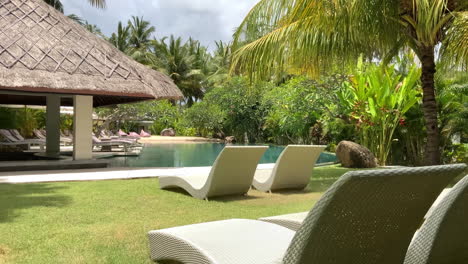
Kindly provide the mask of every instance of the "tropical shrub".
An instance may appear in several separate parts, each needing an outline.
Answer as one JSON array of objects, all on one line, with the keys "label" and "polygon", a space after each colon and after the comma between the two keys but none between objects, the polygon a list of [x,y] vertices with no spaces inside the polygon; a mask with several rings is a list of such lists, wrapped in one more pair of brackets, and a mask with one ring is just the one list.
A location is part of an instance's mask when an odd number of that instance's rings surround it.
[{"label": "tropical shrub", "polygon": [[212,104],[206,101],[196,103],[189,108],[184,112],[185,127],[191,128],[195,129],[197,135],[205,137],[213,137],[214,134],[222,131],[223,126],[223,122],[225,119],[226,114],[218,105]]},{"label": "tropical shrub", "polygon": [[377,157],[381,165],[385,165],[390,152],[394,133],[397,127],[405,125],[404,115],[408,110],[420,100],[421,92],[417,85],[420,74],[420,70],[414,66],[410,70],[406,77],[397,74],[393,66],[385,67],[381,67],[371,64],[366,66],[359,61],[354,75],[350,77],[348,82],[345,83],[339,95],[341,103],[347,106],[349,112],[349,116],[355,124],[358,131],[358,135],[360,143],[368,147]]},{"label": "tropical shrub", "polygon": [[225,133],[234,136],[239,139],[244,138],[245,134],[251,142],[263,141],[263,131],[264,119],[267,113],[266,109],[262,104],[262,95],[272,88],[273,84],[265,82],[254,83],[252,84],[245,78],[239,77],[235,77],[219,86],[214,88],[204,96],[204,101],[217,105],[227,114],[223,123]]}]

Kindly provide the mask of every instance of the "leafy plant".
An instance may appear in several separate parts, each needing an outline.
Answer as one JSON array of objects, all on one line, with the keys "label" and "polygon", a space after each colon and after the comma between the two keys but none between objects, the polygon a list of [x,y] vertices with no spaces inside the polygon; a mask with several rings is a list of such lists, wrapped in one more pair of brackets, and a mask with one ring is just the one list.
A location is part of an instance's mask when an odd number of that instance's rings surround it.
[{"label": "leafy plant", "polygon": [[376,156],[381,164],[385,165],[390,152],[394,132],[397,127],[405,125],[404,115],[408,110],[420,100],[421,92],[417,87],[420,70],[414,66],[405,78],[396,73],[394,67],[381,67],[370,64],[366,68],[360,59],[355,73],[345,84],[339,95],[341,103],[348,107],[350,117],[355,123],[359,133],[359,141],[370,149]]}]

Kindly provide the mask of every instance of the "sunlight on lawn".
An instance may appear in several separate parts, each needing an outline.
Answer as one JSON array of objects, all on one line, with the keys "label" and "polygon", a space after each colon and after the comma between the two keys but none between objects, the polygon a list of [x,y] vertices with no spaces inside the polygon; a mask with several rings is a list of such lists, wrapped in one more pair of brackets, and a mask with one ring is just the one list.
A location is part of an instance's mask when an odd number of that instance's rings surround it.
[{"label": "sunlight on lawn", "polygon": [[150,230],[209,221],[233,218],[245,218],[256,219],[260,217],[305,211],[310,209],[320,196],[323,191],[348,169],[334,166],[315,169],[310,186],[302,191],[288,191],[269,194],[251,190],[247,196],[222,197],[208,202],[195,199],[181,192],[163,191],[159,189],[157,179],[120,180],[106,181],[32,184],[0,185],[0,263],[150,263],[146,233]]}]

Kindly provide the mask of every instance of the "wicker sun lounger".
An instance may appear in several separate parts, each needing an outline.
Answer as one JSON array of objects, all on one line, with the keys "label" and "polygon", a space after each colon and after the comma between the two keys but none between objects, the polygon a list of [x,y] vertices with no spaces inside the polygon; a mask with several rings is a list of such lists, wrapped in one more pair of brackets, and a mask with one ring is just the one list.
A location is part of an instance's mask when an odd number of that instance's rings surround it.
[{"label": "wicker sun lounger", "polygon": [[349,263],[371,263],[388,264],[403,263],[408,246],[415,231],[419,226],[425,213],[441,191],[450,181],[465,170],[466,165],[439,166],[399,169],[355,171],[346,173],[330,187],[315,205],[297,232],[274,224],[253,220],[241,220],[237,219],[205,223],[152,231],[148,234],[151,259],[155,261],[166,260],[173,260],[188,264],[267,264],[280,263],[293,264],[316,263],[324,264]]},{"label": "wicker sun lounger", "polygon": [[211,169],[209,174],[200,173],[183,176],[160,176],[159,179],[160,188],[164,189],[177,188],[181,188],[185,190],[194,197],[200,199],[206,199],[210,197],[226,195],[243,194],[247,193],[250,188],[257,165],[261,157],[268,147],[266,146],[226,146],[218,156]]},{"label": "wicker sun lounger", "polygon": [[[302,224],[304,220],[307,216],[308,212],[301,212],[299,213],[295,213],[275,216],[258,218],[258,220],[267,222],[277,224],[290,229],[296,232]],[[436,200],[426,214],[424,218],[427,218],[432,212],[437,205],[449,192],[452,188],[446,188],[441,192]]]},{"label": "wicker sun lounger", "polygon": [[306,145],[288,145],[282,152],[274,166],[273,170],[263,169],[256,171],[252,185],[256,189],[260,191],[269,192],[281,189],[302,189],[306,187],[310,181],[313,169],[318,158],[326,146]]},{"label": "wicker sun lounger", "polygon": [[455,185],[452,189],[440,202],[434,209],[432,214],[426,220],[415,236],[408,250],[404,264],[463,264],[468,263],[468,226],[467,222],[468,218],[468,176],[465,176],[462,180]]}]

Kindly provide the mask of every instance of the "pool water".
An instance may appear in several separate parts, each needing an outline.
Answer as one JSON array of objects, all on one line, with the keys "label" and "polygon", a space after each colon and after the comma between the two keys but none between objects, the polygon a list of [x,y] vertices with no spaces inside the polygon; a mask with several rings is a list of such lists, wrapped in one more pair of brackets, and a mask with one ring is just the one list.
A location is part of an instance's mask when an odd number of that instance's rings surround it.
[{"label": "pool water", "polygon": [[[165,144],[146,144],[138,157],[116,157],[108,159],[110,167],[188,167],[211,166],[220,152],[224,148],[225,144],[217,143],[179,143]],[[260,160],[260,163],[275,163],[280,154],[284,148],[284,146],[279,146],[271,145]],[[333,162],[337,161],[335,155],[331,153],[322,153],[316,163]]]}]

